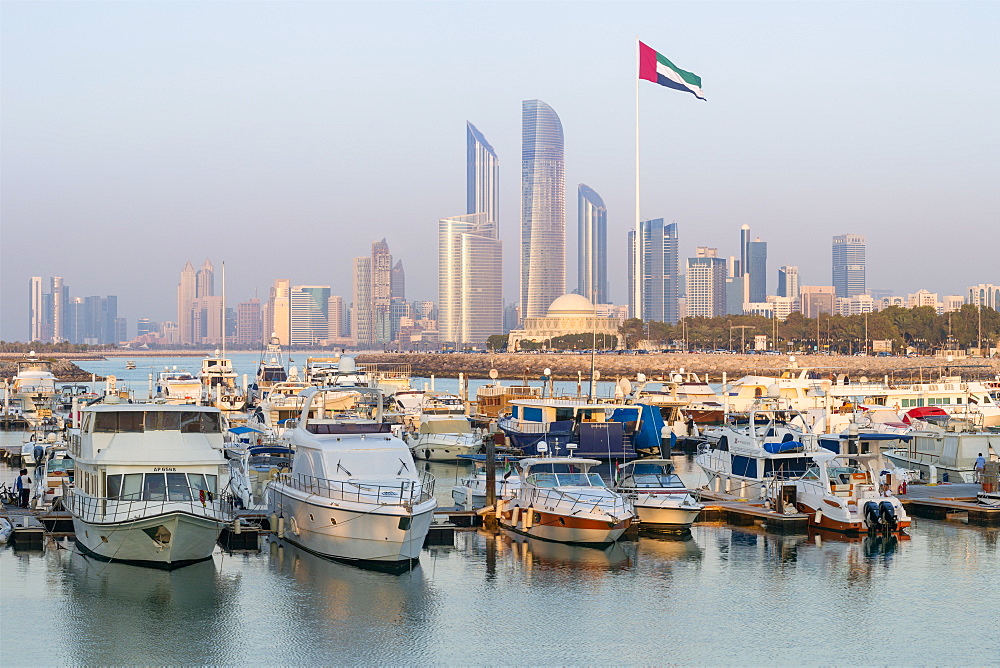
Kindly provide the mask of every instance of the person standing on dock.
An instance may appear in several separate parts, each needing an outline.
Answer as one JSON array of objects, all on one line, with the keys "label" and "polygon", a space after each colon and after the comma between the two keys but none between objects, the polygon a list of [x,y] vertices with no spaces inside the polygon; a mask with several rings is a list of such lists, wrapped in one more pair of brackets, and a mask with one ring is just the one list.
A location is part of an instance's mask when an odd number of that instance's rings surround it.
[{"label": "person standing on dock", "polygon": [[45,448],[40,444],[36,444],[33,449],[33,455],[35,463],[36,475],[37,475],[39,470],[42,466],[44,461],[45,452]]},{"label": "person standing on dock", "polygon": [[981,483],[982,481],[983,475],[985,468],[986,461],[983,455],[983,453],[979,453],[974,465],[975,471],[975,483]]},{"label": "person standing on dock", "polygon": [[15,485],[19,495],[19,506],[27,509],[30,495],[30,488],[32,483],[31,479],[28,475],[27,469],[21,469]]}]

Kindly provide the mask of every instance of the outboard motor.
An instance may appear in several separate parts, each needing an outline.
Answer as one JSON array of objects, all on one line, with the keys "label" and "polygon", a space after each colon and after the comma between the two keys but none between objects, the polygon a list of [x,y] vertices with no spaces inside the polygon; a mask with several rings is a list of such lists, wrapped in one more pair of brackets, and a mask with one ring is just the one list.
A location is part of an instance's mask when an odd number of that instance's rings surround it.
[{"label": "outboard motor", "polygon": [[883,501],[880,505],[882,522],[887,529],[894,531],[897,526],[897,521],[895,508],[890,501]]},{"label": "outboard motor", "polygon": [[881,517],[882,513],[878,503],[875,501],[868,501],[864,507],[864,517],[869,530],[875,530],[881,523]]}]

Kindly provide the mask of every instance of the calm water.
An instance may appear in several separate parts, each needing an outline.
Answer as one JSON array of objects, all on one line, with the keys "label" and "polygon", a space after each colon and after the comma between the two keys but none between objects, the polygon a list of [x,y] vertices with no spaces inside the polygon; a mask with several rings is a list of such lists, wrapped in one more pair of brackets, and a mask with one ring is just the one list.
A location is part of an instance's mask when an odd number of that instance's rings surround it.
[{"label": "calm water", "polygon": [[[170,573],[91,561],[77,554],[70,543],[36,552],[18,552],[0,545],[2,664],[256,664],[493,664],[693,664],[760,665],[931,664],[1000,665],[1000,530],[970,527],[961,522],[917,519],[906,540],[849,539],[836,535],[784,536],[714,524],[696,525],[687,539],[643,537],[602,550],[546,543],[505,534],[458,532],[453,546],[426,548],[416,569],[400,576],[366,571],[314,557],[287,544],[265,543],[260,553],[227,554],[218,549],[213,560]],[[463,466],[435,464],[439,499],[450,502],[448,490]],[[674,458],[689,484],[698,482],[686,459]],[[12,481],[14,473],[0,467],[0,479]]]}]

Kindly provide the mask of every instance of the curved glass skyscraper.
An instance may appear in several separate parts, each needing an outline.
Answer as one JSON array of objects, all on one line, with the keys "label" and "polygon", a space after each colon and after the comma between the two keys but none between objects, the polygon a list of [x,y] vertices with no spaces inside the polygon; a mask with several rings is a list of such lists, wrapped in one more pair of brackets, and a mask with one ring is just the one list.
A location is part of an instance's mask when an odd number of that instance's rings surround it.
[{"label": "curved glass skyscraper", "polygon": [[521,318],[544,317],[550,304],[565,292],[565,191],[563,130],[559,117],[550,106],[539,100],[527,100],[522,102],[522,205],[520,287]]},{"label": "curved glass skyscraper", "polygon": [[498,186],[499,180],[499,164],[497,156],[493,148],[477,128],[471,122],[467,122],[467,214],[488,213],[489,224],[482,231],[493,238],[498,238],[499,210]]},{"label": "curved glass skyscraper", "polygon": [[586,297],[594,304],[608,304],[607,263],[607,212],[605,204],[599,194],[585,184],[579,184],[578,189],[578,293]]}]

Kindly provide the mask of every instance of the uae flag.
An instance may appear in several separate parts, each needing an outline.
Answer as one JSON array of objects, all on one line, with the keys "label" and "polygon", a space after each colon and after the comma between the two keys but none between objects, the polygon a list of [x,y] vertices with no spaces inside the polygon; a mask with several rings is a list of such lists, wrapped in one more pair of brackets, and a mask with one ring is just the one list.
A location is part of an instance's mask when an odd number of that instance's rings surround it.
[{"label": "uae flag", "polygon": [[698,99],[705,100],[702,94],[700,77],[677,67],[667,58],[642,42],[639,42],[639,78],[657,83],[677,90],[689,92],[695,95]]}]

